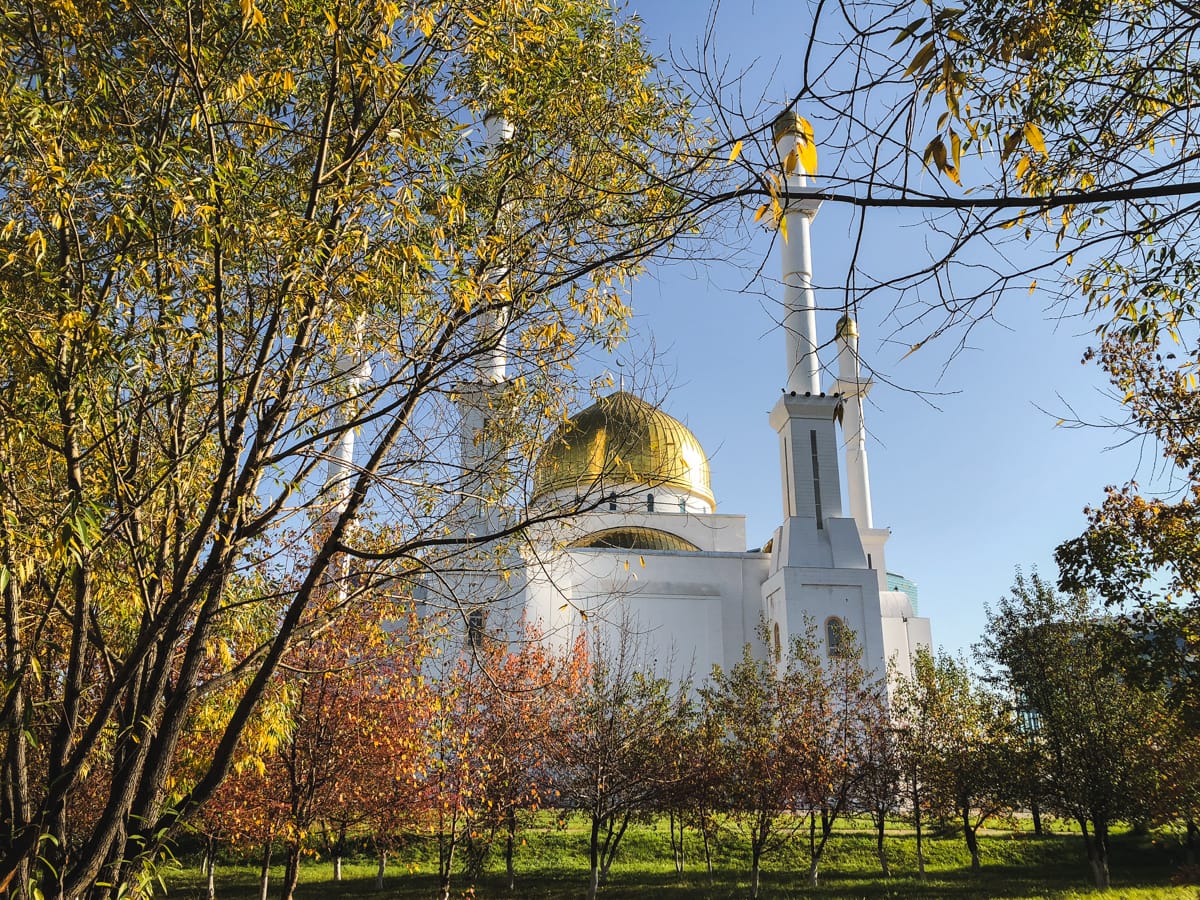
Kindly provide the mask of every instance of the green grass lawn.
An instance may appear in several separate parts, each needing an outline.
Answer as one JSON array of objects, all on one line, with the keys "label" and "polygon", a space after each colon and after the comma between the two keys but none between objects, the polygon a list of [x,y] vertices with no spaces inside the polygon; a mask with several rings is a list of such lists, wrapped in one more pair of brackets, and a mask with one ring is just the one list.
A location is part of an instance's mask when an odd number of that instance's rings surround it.
[{"label": "green grass lawn", "polygon": [[[981,837],[982,871],[973,872],[961,837],[935,836],[925,841],[927,880],[916,879],[915,840],[901,827],[888,835],[888,853],[894,877],[882,879],[872,838],[861,825],[836,832],[824,857],[820,887],[808,887],[806,854],[801,841],[765,861],[761,896],[770,900],[805,897],[854,898],[1069,898],[1092,894],[1080,837],[1062,831],[1040,838],[1025,832],[994,831]],[[713,883],[708,880],[698,839],[690,844],[686,869],[682,877],[673,870],[665,822],[631,828],[602,895],[617,898],[651,898],[667,900],[719,900],[749,896],[748,861],[744,848],[726,835],[716,853]],[[500,852],[494,853],[485,877],[472,887],[460,873],[451,896],[483,898],[583,898],[587,882],[586,836],[580,822],[561,830],[550,824],[528,830],[516,856],[517,890],[507,891]],[[333,882],[331,861],[314,858],[306,859],[297,898],[431,898],[437,896],[436,869],[428,843],[417,841],[389,859],[384,892],[375,892],[376,863],[368,858],[349,859],[343,865],[343,881]],[[1171,836],[1120,834],[1113,837],[1112,898],[1182,898],[1200,900],[1197,886],[1171,887],[1170,882],[1184,861],[1183,850]],[[216,882],[220,900],[258,900],[258,866],[252,858],[220,857]],[[181,869],[164,873],[169,897],[204,897],[204,882],[196,856],[181,846]],[[283,868],[273,867],[271,896],[275,898]]]}]

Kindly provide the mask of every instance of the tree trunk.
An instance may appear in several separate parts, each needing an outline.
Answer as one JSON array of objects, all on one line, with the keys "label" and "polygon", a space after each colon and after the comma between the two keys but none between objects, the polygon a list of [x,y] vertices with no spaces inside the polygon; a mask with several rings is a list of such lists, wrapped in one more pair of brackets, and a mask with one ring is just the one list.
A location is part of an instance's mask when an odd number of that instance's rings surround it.
[{"label": "tree trunk", "polygon": [[1104,891],[1108,889],[1110,884],[1109,875],[1107,845],[1107,823],[1102,821],[1095,822],[1095,832],[1089,833],[1086,819],[1080,817],[1079,822],[1084,840],[1088,860],[1092,873],[1094,886],[1097,890]]},{"label": "tree trunk", "polygon": [[890,878],[890,871],[885,846],[885,833],[886,817],[885,813],[881,812],[875,815],[877,852],[881,867],[881,873],[884,878]]},{"label": "tree trunk", "polygon": [[1035,836],[1043,836],[1043,825],[1040,810],[1040,804],[1035,800],[1031,802],[1030,808],[1034,830]]},{"label": "tree trunk", "polygon": [[1186,819],[1186,837],[1185,842],[1186,856],[1186,860],[1189,865],[1195,865],[1197,858],[1197,847],[1200,842],[1200,831],[1194,819]]},{"label": "tree trunk", "polygon": [[599,841],[600,817],[594,812],[591,817],[591,826],[589,850],[590,877],[587,898],[591,900],[595,900],[599,885]]},{"label": "tree trunk", "polygon": [[387,852],[386,848],[379,848],[378,864],[375,882],[375,891],[384,891],[384,877],[386,868],[387,856]]},{"label": "tree trunk", "polygon": [[711,847],[710,832],[707,821],[703,821],[701,828],[703,839],[703,846],[708,879],[708,883],[712,885],[714,877],[713,868]]},{"label": "tree trunk", "polygon": [[505,859],[508,891],[515,890],[514,853],[515,848],[516,816],[516,808],[510,808],[507,817],[507,830],[505,850]]},{"label": "tree trunk", "polygon": [[439,887],[442,900],[449,900],[453,862],[458,841],[457,820],[458,816],[457,812],[448,813],[450,824],[447,830],[445,812],[440,822],[438,840],[439,862]]},{"label": "tree trunk", "polygon": [[914,774],[912,788],[913,811],[916,837],[916,851],[918,870],[918,876],[921,881],[926,881],[925,864],[923,855],[921,815],[919,801],[919,797],[916,779]]},{"label": "tree trunk", "polygon": [[684,871],[685,863],[683,843],[684,839],[684,829],[682,816],[677,816],[675,810],[669,810],[669,826],[670,840],[676,874],[681,876]]},{"label": "tree trunk", "polygon": [[216,895],[215,886],[215,855],[216,843],[214,838],[211,834],[206,836],[204,860],[204,872],[207,878],[207,886],[206,888],[208,900],[215,900]]},{"label": "tree trunk", "polygon": [[272,852],[272,840],[268,839],[264,844],[263,848],[262,863],[260,871],[260,900],[267,900],[269,887],[269,875]]},{"label": "tree trunk", "polygon": [[439,884],[441,900],[449,900],[451,889],[451,875],[454,852],[453,844],[449,849],[439,874]]},{"label": "tree trunk", "polygon": [[601,843],[599,856],[600,862],[598,886],[602,886],[606,884],[613,863],[630,820],[629,812],[622,816],[619,826],[614,815],[607,820],[605,839]]},{"label": "tree trunk", "polygon": [[298,883],[302,848],[298,840],[288,843],[287,850],[287,858],[283,886],[281,892],[281,900],[294,900],[295,889]]},{"label": "tree trunk", "polygon": [[969,809],[963,808],[961,810],[964,838],[971,857],[971,868],[976,871],[980,869],[981,865],[976,831],[972,828]]},{"label": "tree trunk", "polygon": [[751,896],[752,900],[757,900],[759,895],[760,883],[760,867],[761,847],[754,845],[752,849],[751,888]]},{"label": "tree trunk", "polygon": [[343,878],[342,869],[342,856],[335,853],[333,861],[333,880],[336,882],[341,882]]}]

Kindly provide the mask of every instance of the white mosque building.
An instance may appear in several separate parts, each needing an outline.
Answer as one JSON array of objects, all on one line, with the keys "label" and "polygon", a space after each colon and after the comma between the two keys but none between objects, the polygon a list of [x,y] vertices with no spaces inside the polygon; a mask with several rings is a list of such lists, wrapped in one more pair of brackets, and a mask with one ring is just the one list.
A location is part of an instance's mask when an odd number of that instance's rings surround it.
[{"label": "white mosque building", "polygon": [[[791,636],[814,626],[829,655],[848,652],[851,639],[867,667],[882,675],[891,662],[907,675],[915,648],[931,644],[930,621],[917,615],[913,584],[888,572],[885,551],[890,531],[873,523],[862,403],[872,383],[860,376],[857,324],[846,315],[837,324],[838,377],[823,385],[812,285],[810,227],[821,203],[802,174],[789,175],[783,217],[790,240],[780,240],[786,343],[786,384],[768,418],[781,450],[781,522],[763,548],[746,549],[745,516],[718,512],[710,484],[709,462],[702,446],[682,423],[631,393],[617,391],[575,415],[553,435],[536,465],[532,503],[548,507],[580,505],[589,511],[531,533],[516,574],[493,592],[507,595],[509,614],[501,617],[479,608],[468,615],[469,631],[480,629],[486,613],[489,631],[516,612],[552,642],[566,644],[585,632],[612,644],[624,633],[635,641],[638,653],[664,675],[702,679],[715,663],[730,668],[750,643],[758,655],[787,646]],[[773,132],[781,160],[795,147],[799,130],[795,113],[778,118]],[[465,410],[463,454],[480,452],[473,438],[474,415]],[[504,378],[502,357],[490,364],[488,381]],[[843,468],[850,508],[842,507]],[[474,596],[490,596],[485,586],[476,582]],[[758,639],[765,625],[768,646]]]}]

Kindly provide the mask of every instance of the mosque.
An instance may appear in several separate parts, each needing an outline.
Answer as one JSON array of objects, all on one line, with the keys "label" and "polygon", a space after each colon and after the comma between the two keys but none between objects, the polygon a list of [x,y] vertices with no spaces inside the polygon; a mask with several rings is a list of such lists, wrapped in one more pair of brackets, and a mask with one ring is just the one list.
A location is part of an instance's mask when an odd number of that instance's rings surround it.
[{"label": "mosque", "polygon": [[[566,644],[582,633],[597,634],[607,647],[631,638],[640,657],[664,676],[704,678],[714,664],[731,667],[750,643],[758,655],[781,652],[793,636],[813,627],[826,655],[859,653],[867,667],[882,675],[891,662],[907,675],[915,648],[932,644],[929,619],[917,616],[913,583],[888,572],[885,550],[890,531],[873,524],[862,404],[872,384],[860,375],[856,322],[844,315],[836,326],[837,377],[822,387],[812,279],[810,227],[821,203],[802,174],[789,175],[783,216],[788,240],[780,240],[786,345],[786,383],[768,417],[780,449],[782,518],[768,543],[747,550],[744,516],[717,511],[705,449],[682,423],[631,393],[619,390],[575,415],[551,437],[534,469],[533,506],[585,509],[567,522],[532,530],[506,591],[511,608],[553,643]],[[774,136],[781,161],[795,148],[800,124],[793,112],[775,121]],[[467,615],[469,636],[499,622],[483,603]],[[463,454],[479,452],[472,435],[472,411],[465,409]],[[503,358],[491,365],[489,379],[503,378]],[[841,506],[843,467],[850,509]],[[476,584],[475,597],[489,594]]]}]

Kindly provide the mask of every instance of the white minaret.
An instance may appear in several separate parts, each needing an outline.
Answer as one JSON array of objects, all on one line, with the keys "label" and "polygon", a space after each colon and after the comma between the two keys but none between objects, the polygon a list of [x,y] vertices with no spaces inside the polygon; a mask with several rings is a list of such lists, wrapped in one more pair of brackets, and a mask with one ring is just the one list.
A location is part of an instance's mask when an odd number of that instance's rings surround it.
[{"label": "white minaret", "polygon": [[862,531],[873,529],[863,407],[863,401],[873,384],[869,378],[865,381],[861,380],[858,350],[858,332],[855,320],[847,314],[838,320],[836,335],[838,347],[838,380],[834,390],[843,397],[843,431],[850,512]]},{"label": "white minaret", "polygon": [[341,513],[348,499],[354,472],[355,429],[350,424],[357,412],[357,399],[364,383],[371,376],[371,367],[363,358],[358,347],[360,327],[356,327],[354,343],[338,352],[333,361],[332,384],[335,404],[331,429],[336,436],[328,451],[323,492],[332,503],[323,518],[330,526]]},{"label": "white minaret", "polygon": [[[799,162],[801,134],[800,117],[793,111],[778,116],[773,125],[773,136],[780,163],[785,167],[784,185],[788,195],[784,202],[780,226],[784,316],[783,323],[787,348],[787,390],[815,395],[819,393],[820,370],[816,337],[816,309],[812,285],[811,224],[820,206],[820,199],[808,191],[808,180]],[[794,168],[791,172],[786,171],[789,159]]]},{"label": "white minaret", "polygon": [[[494,531],[498,524],[485,508],[482,492],[487,489],[486,468],[488,459],[495,449],[480,437],[485,428],[491,397],[507,378],[507,333],[509,314],[507,308],[482,312],[475,318],[473,341],[477,347],[486,348],[475,363],[475,378],[460,385],[460,484],[463,498],[465,526],[470,537]],[[488,113],[483,122],[484,138],[483,153],[485,163],[501,146],[512,138],[514,131],[512,124],[502,115]],[[483,277],[490,283],[500,282],[509,275],[506,265],[499,265],[484,273]]]}]

